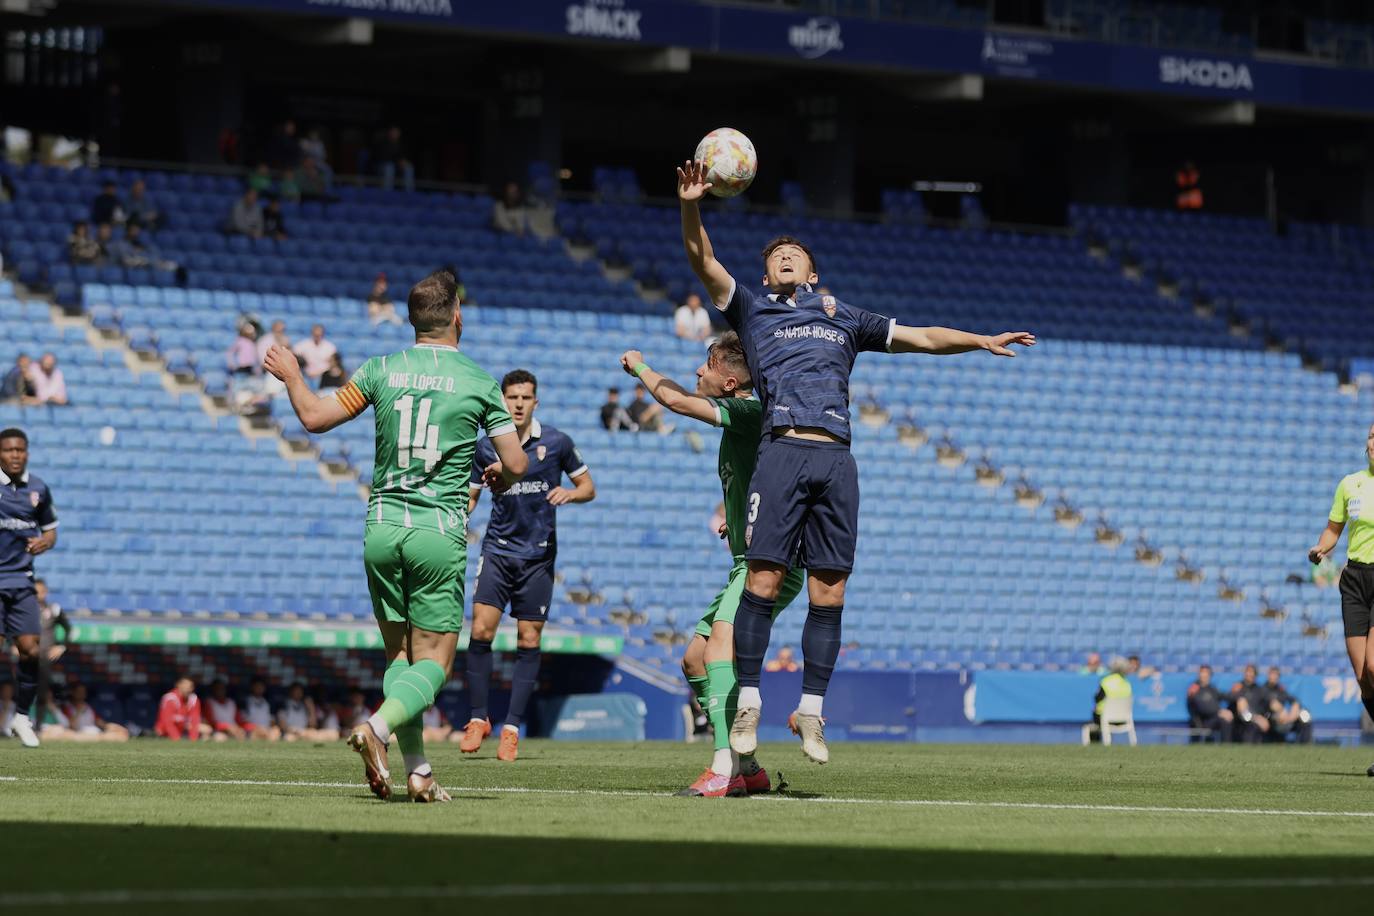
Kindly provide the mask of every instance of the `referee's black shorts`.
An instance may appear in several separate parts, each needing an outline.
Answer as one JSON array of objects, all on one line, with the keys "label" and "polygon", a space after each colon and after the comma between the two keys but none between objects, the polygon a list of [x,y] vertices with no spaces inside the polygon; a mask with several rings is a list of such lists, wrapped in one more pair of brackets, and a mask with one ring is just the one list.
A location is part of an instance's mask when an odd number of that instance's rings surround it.
[{"label": "referee's black shorts", "polygon": [[1357,636],[1366,637],[1371,629],[1371,610],[1374,606],[1374,565],[1350,560],[1341,575],[1339,587],[1342,601],[1342,613],[1346,638]]}]

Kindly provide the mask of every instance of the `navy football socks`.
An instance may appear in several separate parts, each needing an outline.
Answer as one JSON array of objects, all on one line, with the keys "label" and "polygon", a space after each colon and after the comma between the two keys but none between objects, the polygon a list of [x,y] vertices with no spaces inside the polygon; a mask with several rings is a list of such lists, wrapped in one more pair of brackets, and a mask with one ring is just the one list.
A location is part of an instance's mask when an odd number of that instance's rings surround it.
[{"label": "navy football socks", "polygon": [[[36,697],[38,684],[39,664],[37,658],[22,658],[17,662],[15,698],[15,712],[28,716],[33,714],[33,707]],[[42,723],[34,723],[36,727]]]},{"label": "navy football socks", "polygon": [[517,727],[522,724],[528,703],[537,683],[541,659],[541,648],[518,648],[513,674],[510,707],[504,725]]},{"label": "navy football socks", "polygon": [[492,644],[491,640],[478,640],[474,638],[470,640],[467,655],[466,673],[471,709],[470,718],[483,719],[488,718],[488,698],[493,665]]},{"label": "navy football socks", "polygon": [[802,693],[824,697],[839,654],[841,643],[841,621],[843,606],[833,607],[820,606],[813,603],[809,607],[808,615],[804,625],[801,640],[804,664],[803,671]]},{"label": "navy football socks", "polygon": [[768,649],[772,624],[772,611],[775,601],[760,598],[746,588],[742,593],[735,616],[734,643],[739,687],[759,687],[763,662]]}]

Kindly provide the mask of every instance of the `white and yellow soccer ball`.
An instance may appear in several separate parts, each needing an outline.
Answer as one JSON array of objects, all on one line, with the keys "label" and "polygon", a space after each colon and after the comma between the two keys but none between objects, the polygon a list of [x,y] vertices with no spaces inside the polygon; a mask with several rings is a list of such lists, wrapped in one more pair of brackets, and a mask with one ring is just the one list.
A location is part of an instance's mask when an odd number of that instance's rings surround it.
[{"label": "white and yellow soccer ball", "polygon": [[747,189],[756,175],[758,162],[754,144],[741,132],[732,128],[725,127],[713,130],[702,139],[696,148],[695,159],[704,163],[707,169],[707,180],[713,185],[709,190],[712,195],[723,198],[734,197]]}]

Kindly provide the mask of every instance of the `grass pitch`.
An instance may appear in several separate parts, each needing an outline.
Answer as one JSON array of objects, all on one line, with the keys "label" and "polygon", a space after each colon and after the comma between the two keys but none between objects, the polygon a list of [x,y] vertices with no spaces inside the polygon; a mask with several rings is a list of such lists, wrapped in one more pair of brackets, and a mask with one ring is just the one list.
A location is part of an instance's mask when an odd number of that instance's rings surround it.
[{"label": "grass pitch", "polygon": [[310,913],[402,908],[408,913],[492,908],[504,913],[1008,913],[1160,913],[1162,908],[1279,914],[1307,906],[1361,906],[1373,884],[1374,781],[1364,777],[1370,751],[1291,747],[1069,747],[837,744],[825,769],[805,763],[794,745],[764,746],[760,759],[791,784],[783,796],[711,800],[670,797],[704,766],[710,751],[699,744],[602,745],[525,741],[515,765],[496,762],[493,741],[475,758],[462,758],[453,744],[434,749],[431,759],[455,803],[432,806],[376,802],[360,782],[360,761],[342,746],[176,745],[143,741],[121,746],[51,744],[33,752],[0,742],[0,860],[7,864],[0,913]]}]

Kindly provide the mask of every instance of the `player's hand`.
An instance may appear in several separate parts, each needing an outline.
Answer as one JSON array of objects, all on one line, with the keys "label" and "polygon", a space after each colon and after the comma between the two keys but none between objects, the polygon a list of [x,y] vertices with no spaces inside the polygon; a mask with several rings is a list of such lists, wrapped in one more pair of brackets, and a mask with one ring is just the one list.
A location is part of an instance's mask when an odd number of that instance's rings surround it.
[{"label": "player's hand", "polygon": [[1328,552],[1323,552],[1319,546],[1312,546],[1308,552],[1308,561],[1313,565],[1319,565],[1325,558]]},{"label": "player's hand", "polygon": [[717,532],[720,539],[725,539],[728,535],[728,523],[723,522],[718,526]]},{"label": "player's hand", "polygon": [[52,541],[46,536],[40,536],[27,539],[26,546],[26,550],[29,555],[36,556],[41,554],[51,549],[53,545]]},{"label": "player's hand", "polygon": [[482,483],[495,494],[503,493],[509,489],[509,485],[505,480],[503,474],[503,465],[499,460],[487,466],[482,473]]},{"label": "player's hand", "polygon": [[279,344],[272,344],[264,358],[264,368],[275,377],[283,382],[302,377],[298,358],[290,349]]},{"label": "player's hand", "polygon": [[1008,332],[987,338],[986,349],[995,355],[1012,357],[1016,355],[1009,347],[1014,344],[1029,347],[1036,345],[1036,339],[1034,333],[1021,331],[1023,332]]},{"label": "player's hand", "polygon": [[678,178],[678,195],[681,201],[688,202],[697,201],[703,198],[707,192],[714,185],[706,179],[708,171],[703,162],[687,160],[682,167],[677,168]]},{"label": "player's hand", "polygon": [[634,375],[634,367],[644,361],[642,352],[637,350],[628,350],[621,356],[620,361],[623,369],[630,375]]},{"label": "player's hand", "polygon": [[547,497],[547,501],[554,506],[560,506],[568,503],[572,501],[575,495],[573,491],[564,487],[555,487],[548,492]]}]

